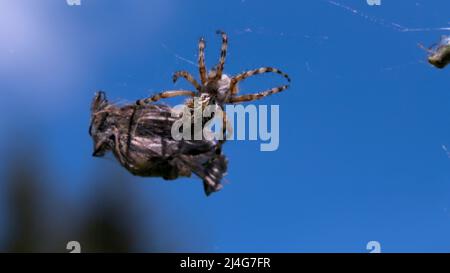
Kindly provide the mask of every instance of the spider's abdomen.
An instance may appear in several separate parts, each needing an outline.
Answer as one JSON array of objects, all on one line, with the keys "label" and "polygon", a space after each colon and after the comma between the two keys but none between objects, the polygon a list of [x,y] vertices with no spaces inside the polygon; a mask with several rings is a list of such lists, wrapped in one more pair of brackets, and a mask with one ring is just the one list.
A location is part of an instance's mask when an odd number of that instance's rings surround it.
[{"label": "spider's abdomen", "polygon": [[220,80],[212,80],[206,83],[205,88],[205,93],[211,94],[209,95],[214,98],[217,103],[221,105],[227,102],[231,92],[230,91],[231,80],[228,75],[223,74]]},{"label": "spider's abdomen", "polygon": [[221,80],[218,81],[218,88],[217,93],[218,101],[222,102],[223,103],[227,101],[231,93],[230,88],[231,84],[231,80],[227,75],[223,74]]}]

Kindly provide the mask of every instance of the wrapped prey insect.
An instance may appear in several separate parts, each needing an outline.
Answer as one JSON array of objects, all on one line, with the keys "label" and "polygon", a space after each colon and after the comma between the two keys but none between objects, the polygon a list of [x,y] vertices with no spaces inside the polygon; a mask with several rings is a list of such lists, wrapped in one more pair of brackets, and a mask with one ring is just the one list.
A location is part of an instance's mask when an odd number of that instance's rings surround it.
[{"label": "wrapped prey insect", "polygon": [[222,154],[221,147],[216,141],[203,139],[199,140],[174,140],[171,132],[173,123],[178,119],[178,115],[170,106],[159,104],[150,104],[144,105],[126,104],[121,106],[108,102],[105,92],[97,92],[91,104],[91,121],[89,132],[93,140],[94,146],[93,156],[100,157],[111,151],[122,166],[134,175],[145,177],[161,177],[166,180],[171,180],[181,177],[190,177],[192,172],[203,180],[205,194],[208,195],[221,189],[221,180],[226,173],[227,167],[227,158]]}]

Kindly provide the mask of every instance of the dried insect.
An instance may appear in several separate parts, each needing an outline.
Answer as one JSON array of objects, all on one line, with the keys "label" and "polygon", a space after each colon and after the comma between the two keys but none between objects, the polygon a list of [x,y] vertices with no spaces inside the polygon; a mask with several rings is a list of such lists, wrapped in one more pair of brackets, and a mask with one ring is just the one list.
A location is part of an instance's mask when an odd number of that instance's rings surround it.
[{"label": "dried insect", "polygon": [[[228,38],[225,32],[221,31],[216,32],[222,36],[222,41],[221,52],[219,62],[207,75],[204,54],[205,46],[205,42],[203,38],[199,39],[198,50],[199,48],[198,63],[201,83],[200,85],[188,71],[179,71],[174,73],[172,82],[176,82],[180,77],[185,79],[193,85],[196,90],[195,92],[182,90],[176,91],[168,91],[160,93],[148,98],[139,100],[135,103],[142,105],[157,101],[160,99],[177,96],[193,96],[201,97],[210,104],[216,104],[223,107],[224,104],[231,103],[237,103],[256,100],[272,94],[280,92],[288,88],[290,85],[284,85],[257,93],[238,96],[239,90],[238,83],[241,81],[254,75],[271,72],[279,74],[286,78],[289,83],[291,81],[288,75],[275,68],[269,67],[263,67],[256,69],[247,71],[231,77],[223,73],[227,51],[228,43]],[[187,104],[192,106],[192,100],[188,100]]]},{"label": "dried insect", "polygon": [[420,44],[418,45],[429,53],[428,59],[428,62],[434,66],[440,69],[442,69],[447,65],[450,63],[450,36],[442,36],[440,41],[437,45],[431,46],[430,48],[426,48],[422,45]]},{"label": "dried insect", "polygon": [[171,129],[173,124],[178,118],[173,109],[166,105],[154,104],[140,106],[133,104],[119,106],[108,102],[104,92],[98,92],[93,99],[91,106],[91,122],[89,131],[94,143],[94,149],[93,156],[102,157],[106,152],[111,151],[122,166],[134,175],[148,177],[161,177],[167,180],[171,180],[180,177],[190,177],[192,172],[203,180],[205,193],[208,195],[222,188],[220,182],[227,169],[227,161],[216,142],[208,140],[174,140],[171,135]]}]

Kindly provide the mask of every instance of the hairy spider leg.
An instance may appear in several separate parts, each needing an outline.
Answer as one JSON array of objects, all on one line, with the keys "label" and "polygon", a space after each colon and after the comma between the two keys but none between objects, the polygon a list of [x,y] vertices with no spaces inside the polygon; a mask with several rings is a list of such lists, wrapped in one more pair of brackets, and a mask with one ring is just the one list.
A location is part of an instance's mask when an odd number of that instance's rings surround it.
[{"label": "hairy spider leg", "polygon": [[197,81],[195,79],[189,72],[185,71],[178,71],[173,74],[173,82],[175,83],[180,77],[184,78],[193,85],[198,92],[201,92],[201,87]]},{"label": "hairy spider leg", "polygon": [[231,81],[230,88],[232,95],[236,95],[237,91],[237,88],[235,88],[236,84],[240,81],[241,81],[249,77],[260,74],[271,72],[279,74],[286,78],[288,82],[292,82],[289,76],[285,73],[278,69],[270,67],[262,67],[257,69],[247,71],[237,75],[232,78]]},{"label": "hairy spider leg", "polygon": [[224,67],[227,52],[228,42],[228,38],[225,32],[218,30],[216,33],[221,35],[222,39],[221,52],[219,62],[217,66],[216,65],[217,69],[215,79],[217,80],[221,79]]},{"label": "hairy spider leg", "polygon": [[281,92],[289,87],[289,85],[285,85],[277,87],[268,90],[257,93],[252,94],[248,94],[239,96],[235,96],[230,99],[230,103],[235,103],[246,102],[260,99],[269,95],[270,95]]},{"label": "hairy spider leg", "polygon": [[205,56],[204,52],[205,48],[205,42],[203,38],[200,38],[198,45],[199,52],[198,59],[199,70],[201,82],[203,85],[206,84],[207,80],[206,66],[205,63]]}]

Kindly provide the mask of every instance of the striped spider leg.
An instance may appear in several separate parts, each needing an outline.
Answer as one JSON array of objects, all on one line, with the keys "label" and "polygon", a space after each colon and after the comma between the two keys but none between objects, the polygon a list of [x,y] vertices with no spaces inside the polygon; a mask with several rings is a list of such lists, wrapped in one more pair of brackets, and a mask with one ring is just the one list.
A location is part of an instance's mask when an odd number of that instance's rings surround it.
[{"label": "striped spider leg", "polygon": [[221,35],[222,39],[222,41],[220,57],[218,65],[216,67],[216,74],[214,78],[216,80],[220,80],[222,77],[224,66],[226,58],[228,43],[228,38],[225,32],[218,30],[216,33]]},{"label": "striped spider leg", "polygon": [[200,76],[201,82],[204,86],[205,83],[206,85],[207,79],[205,60],[205,56],[204,52],[205,48],[205,42],[204,38],[200,38],[198,45],[199,52],[198,59],[198,63]]},{"label": "striped spider leg", "polygon": [[260,92],[252,94],[249,94],[238,96],[237,95],[239,91],[237,84],[241,81],[252,76],[256,75],[270,72],[279,74],[286,78],[289,83],[291,82],[290,77],[285,73],[278,69],[270,67],[263,67],[256,69],[247,71],[237,75],[231,78],[230,89],[231,95],[228,102],[231,103],[235,103],[246,102],[260,99],[269,95],[275,94],[283,91],[289,87],[289,85],[284,85]]}]

